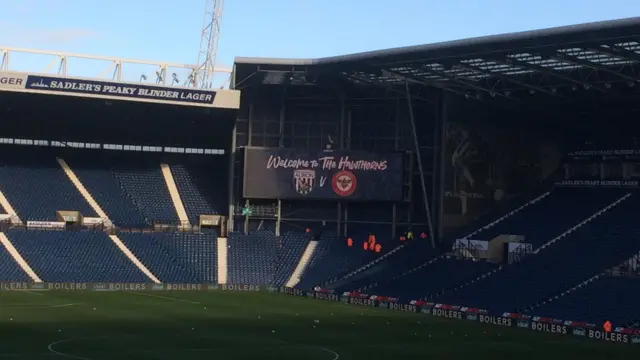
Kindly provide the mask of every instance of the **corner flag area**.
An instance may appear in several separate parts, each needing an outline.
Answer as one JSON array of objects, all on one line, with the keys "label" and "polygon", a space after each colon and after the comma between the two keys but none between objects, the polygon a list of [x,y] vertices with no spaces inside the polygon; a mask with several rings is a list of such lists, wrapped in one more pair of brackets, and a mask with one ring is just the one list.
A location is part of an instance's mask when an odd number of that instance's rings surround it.
[{"label": "corner flag area", "polygon": [[0,330],[3,335],[0,359],[14,359],[151,360],[180,359],[187,360],[208,358],[231,359],[305,359],[313,360],[424,359],[445,357],[451,359],[487,358],[498,359],[565,359],[569,356],[582,359],[630,358],[636,350],[632,347],[582,340],[575,337],[560,338],[555,334],[534,332],[529,329],[506,328],[463,321],[438,318],[423,314],[412,314],[284,295],[279,293],[235,292],[222,291],[206,292],[167,291],[157,292],[14,291],[2,291],[0,295]]}]

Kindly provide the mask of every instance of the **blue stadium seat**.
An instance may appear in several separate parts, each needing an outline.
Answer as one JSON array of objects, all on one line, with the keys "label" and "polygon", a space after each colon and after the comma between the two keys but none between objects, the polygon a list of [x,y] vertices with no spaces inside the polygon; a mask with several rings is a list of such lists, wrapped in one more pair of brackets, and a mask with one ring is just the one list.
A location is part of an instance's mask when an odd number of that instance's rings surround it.
[{"label": "blue stadium seat", "polygon": [[43,281],[56,282],[102,282],[147,283],[151,280],[139,270],[123,252],[108,238],[107,234],[101,232],[85,231],[7,230],[6,234],[19,252]]},{"label": "blue stadium seat", "polygon": [[474,279],[481,275],[497,268],[497,265],[484,261],[460,260],[453,258],[441,257],[424,267],[407,275],[394,279],[376,287],[366,290],[370,293],[398,297],[406,301],[422,299],[431,299],[445,288],[455,286]]},{"label": "blue stadium seat", "polygon": [[111,171],[107,166],[94,163],[90,160],[84,161],[71,159],[67,162],[76,175],[95,200],[113,223],[118,227],[131,228],[147,228],[151,226],[151,221],[147,220],[130,197],[121,186]]},{"label": "blue stadium seat", "polygon": [[452,293],[445,294],[444,299],[450,303],[484,308],[498,312],[518,310],[557,295],[606,270],[619,264],[640,251],[640,243],[633,241],[640,233],[640,226],[635,220],[635,216],[640,210],[640,200],[636,194],[558,241],[542,250],[536,255],[527,257],[519,263],[507,266],[494,274]]},{"label": "blue stadium seat", "polygon": [[32,281],[29,277],[22,269],[9,253],[4,246],[0,245],[0,281],[10,282],[13,281]]},{"label": "blue stadium seat", "polygon": [[511,217],[504,220],[496,225],[474,235],[472,240],[484,240],[489,241],[500,235],[521,235],[525,236],[525,242],[533,244],[535,248],[554,238],[573,226],[579,223],[624,195],[624,191],[620,189],[600,189],[596,190],[579,188],[560,188],[554,190],[551,194],[535,204],[529,206]]},{"label": "blue stadium seat", "polygon": [[266,231],[262,231],[246,235],[238,233],[230,233],[228,239],[228,284],[269,285],[273,280],[276,270],[277,238],[273,233]]},{"label": "blue stadium seat", "polygon": [[41,156],[37,153],[26,155],[21,155],[14,158],[3,156],[1,160],[2,164],[0,168],[0,188],[20,218],[24,221],[56,221],[56,211],[61,210],[78,211],[84,216],[96,216],[94,211],[69,179],[53,156]]},{"label": "blue stadium seat", "polygon": [[144,217],[150,222],[169,223],[176,224],[179,220],[161,170],[159,162],[152,164],[145,161],[132,161],[127,162],[119,162],[113,165],[112,170],[117,180],[124,191],[132,200]]},{"label": "blue stadium seat", "polygon": [[271,285],[278,286],[284,286],[295,269],[311,238],[310,234],[291,232],[286,234],[278,244],[277,249],[277,256],[275,274]]},{"label": "blue stadium seat", "polygon": [[120,233],[119,237],[150,271],[164,283],[217,283],[217,234],[213,233],[202,234],[188,233]]},{"label": "blue stadium seat", "polygon": [[640,319],[640,308],[637,303],[640,296],[640,278],[601,276],[595,280],[537,308],[532,312],[537,316],[552,317],[566,320],[590,322],[599,325],[608,320],[616,326],[623,326]]},{"label": "blue stadium seat", "polygon": [[200,215],[224,214],[228,212],[227,185],[228,181],[224,173],[217,173],[222,169],[228,168],[226,157],[219,157],[215,156],[213,162],[200,166],[181,164],[171,164],[170,168],[187,214],[191,224],[197,224]]},{"label": "blue stadium seat", "polygon": [[309,289],[315,286],[323,284],[331,280],[334,280],[347,272],[356,268],[366,263],[378,255],[372,252],[363,250],[362,243],[354,239],[355,243],[353,247],[347,247],[344,237],[326,234],[319,240],[318,245],[305,270],[297,287],[305,289]]},{"label": "blue stadium seat", "polygon": [[111,155],[108,159],[96,159],[86,156],[78,156],[67,159],[71,168],[116,226],[128,228],[148,228],[155,222],[167,224],[175,224],[179,221],[162,173],[159,160],[155,157],[138,156],[133,158],[122,156]]}]

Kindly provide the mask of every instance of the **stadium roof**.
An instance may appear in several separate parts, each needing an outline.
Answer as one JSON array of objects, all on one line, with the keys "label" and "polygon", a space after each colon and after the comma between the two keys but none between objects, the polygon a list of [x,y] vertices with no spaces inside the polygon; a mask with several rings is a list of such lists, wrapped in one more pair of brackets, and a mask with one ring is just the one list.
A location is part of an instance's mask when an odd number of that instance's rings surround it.
[{"label": "stadium roof", "polygon": [[354,84],[364,84],[395,88],[408,82],[442,89],[469,97],[487,93],[492,97],[512,99],[515,93],[543,93],[549,96],[562,97],[563,90],[580,88],[602,93],[608,93],[614,84],[622,84],[632,88],[640,79],[640,17],[481,37],[315,59],[281,59],[236,57],[234,67],[234,83],[239,90],[249,85],[289,83],[296,85],[313,84],[317,76],[336,76]]}]

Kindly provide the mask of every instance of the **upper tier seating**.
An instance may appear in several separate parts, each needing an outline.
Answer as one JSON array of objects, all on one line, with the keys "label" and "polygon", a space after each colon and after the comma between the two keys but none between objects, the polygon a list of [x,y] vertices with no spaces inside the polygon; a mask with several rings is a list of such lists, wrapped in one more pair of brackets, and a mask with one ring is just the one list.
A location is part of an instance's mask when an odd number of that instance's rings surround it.
[{"label": "upper tier seating", "polygon": [[230,233],[228,239],[228,284],[235,284],[267,285],[273,281],[276,268],[276,258],[278,238],[272,233],[267,231],[262,231],[246,235],[238,233]]},{"label": "upper tier seating", "polygon": [[151,222],[168,223],[177,223],[179,220],[165,181],[159,163],[152,163],[142,160],[132,160],[125,161],[120,161],[111,168],[120,185],[137,206],[139,210],[147,220]]},{"label": "upper tier seating", "polygon": [[228,211],[227,206],[228,201],[227,186],[228,181],[225,175],[217,172],[228,167],[226,163],[226,157],[219,156],[215,156],[210,164],[203,164],[198,166],[181,164],[171,164],[170,168],[187,214],[191,224],[198,224],[199,215],[225,214]]},{"label": "upper tier seating", "polygon": [[83,216],[96,216],[94,211],[69,179],[53,156],[43,156],[38,152],[21,154],[15,157],[7,155],[0,157],[0,188],[22,221],[56,221],[56,211],[61,210],[79,211]]},{"label": "upper tier seating", "polygon": [[7,230],[6,234],[18,251],[43,281],[54,282],[102,282],[147,283],[151,280],[139,270],[133,263],[111,240],[105,233],[90,231]]},{"label": "upper tier seating", "polygon": [[619,189],[603,189],[596,191],[590,189],[574,188],[557,188],[550,195],[524,209],[494,226],[475,234],[472,239],[489,241],[500,235],[521,235],[525,236],[525,242],[533,244],[535,248],[558,236],[571,227],[579,223],[624,195],[623,191]]},{"label": "upper tier seating", "polygon": [[31,281],[28,275],[24,272],[20,266],[13,258],[9,253],[4,246],[0,245],[0,281],[6,281],[4,282],[15,281]]},{"label": "upper tier seating", "polygon": [[68,159],[68,163],[73,171],[116,226],[133,228],[150,227],[154,222],[165,223],[177,223],[178,218],[163,176],[159,162],[155,158],[116,156],[112,156],[109,161],[87,157],[80,157]]},{"label": "upper tier seating", "polygon": [[[640,224],[634,219],[640,209],[640,197],[632,196],[588,223],[533,256],[529,256],[519,263],[505,267],[496,273],[461,289],[453,293],[445,294],[446,301],[450,303],[484,308],[500,312],[516,310],[545,300],[575,286],[597,274],[619,264],[640,250]],[[589,202],[586,197],[583,202]]]},{"label": "upper tier seating", "polygon": [[119,237],[136,256],[160,281],[170,283],[217,283],[217,234],[173,233],[120,233]]},{"label": "upper tier seating", "polygon": [[622,326],[636,320],[640,319],[640,308],[637,301],[640,297],[640,279],[635,278],[602,276],[593,281],[537,308],[533,312],[536,316],[540,316],[579,321],[586,321],[596,324],[600,324],[607,320],[611,321],[616,326]]},{"label": "upper tier seating", "polygon": [[109,218],[116,226],[127,228],[146,228],[152,226],[151,222],[147,220],[130,197],[120,185],[113,174],[108,168],[99,164],[95,164],[91,161],[72,160],[67,162],[71,168],[82,183]]}]

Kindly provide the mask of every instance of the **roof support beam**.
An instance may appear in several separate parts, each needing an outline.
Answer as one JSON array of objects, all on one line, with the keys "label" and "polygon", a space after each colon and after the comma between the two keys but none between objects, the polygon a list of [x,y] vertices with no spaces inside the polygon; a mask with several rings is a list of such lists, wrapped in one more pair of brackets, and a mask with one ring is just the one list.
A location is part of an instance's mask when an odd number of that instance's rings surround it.
[{"label": "roof support beam", "polygon": [[501,63],[519,67],[524,69],[531,70],[561,79],[565,81],[577,84],[583,86],[588,86],[592,88],[602,92],[606,92],[606,90],[597,85],[589,84],[584,83],[569,76],[565,75],[560,72],[535,64],[528,63],[523,61],[507,57],[502,58],[490,59],[492,60]]},{"label": "roof support beam", "polygon": [[461,95],[467,97],[470,95],[464,92],[454,89],[447,87],[442,84],[419,77],[412,74],[408,74],[403,72],[401,72],[394,70],[385,69],[385,71],[403,80],[421,84],[421,85],[434,87]]},{"label": "roof support beam", "polygon": [[510,82],[514,84],[522,86],[535,91],[545,93],[552,96],[559,97],[561,96],[559,94],[535,85],[524,82],[509,76],[504,75],[499,73],[473,66],[463,63],[456,63],[455,66],[471,71],[477,72],[489,75],[497,78],[504,82]]},{"label": "roof support beam", "polygon": [[[380,88],[397,94],[402,96],[406,96],[406,92],[395,87],[379,82],[352,76],[350,75],[341,75],[340,76],[352,82],[355,80],[369,85],[376,86]],[[431,102],[425,98],[419,96],[413,95],[412,98],[418,100],[425,102]]]},{"label": "roof support beam", "polygon": [[[571,63],[585,67],[595,70],[612,74],[627,81],[637,81],[632,77],[628,76],[605,66],[600,65],[587,60],[581,59],[577,57],[560,52],[555,52],[553,55],[547,56],[553,59]],[[540,54],[544,57],[545,55]]]},{"label": "roof support beam", "polygon": [[511,97],[504,94],[491,89],[488,89],[468,81],[459,78],[446,73],[428,68],[424,66],[421,66],[420,69],[426,72],[446,79],[476,90],[488,93],[492,96],[498,96],[506,98],[510,100],[514,100]]},{"label": "roof support beam", "polygon": [[587,48],[589,50],[612,56],[623,59],[631,60],[636,62],[640,62],[640,54],[636,53],[637,52],[632,51],[612,45],[608,45],[607,47],[601,46],[594,46]]}]

